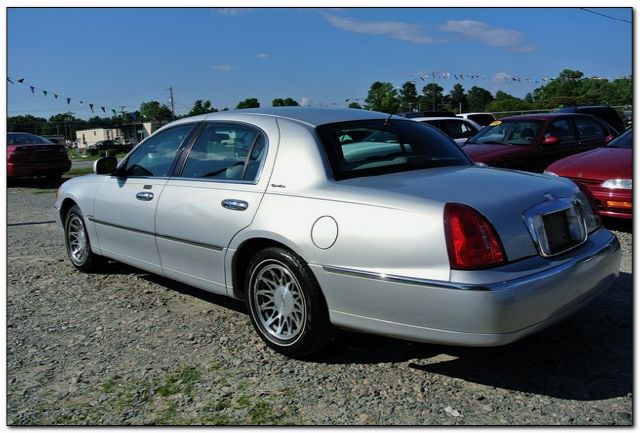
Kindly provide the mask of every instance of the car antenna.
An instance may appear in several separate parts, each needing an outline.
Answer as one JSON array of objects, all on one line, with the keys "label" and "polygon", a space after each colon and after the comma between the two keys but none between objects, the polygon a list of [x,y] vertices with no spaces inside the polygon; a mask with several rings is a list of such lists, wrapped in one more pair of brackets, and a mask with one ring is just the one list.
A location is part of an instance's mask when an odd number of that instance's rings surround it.
[{"label": "car antenna", "polygon": [[385,120],[383,125],[385,126],[385,127],[390,125],[390,120],[393,115],[393,113],[390,113],[386,120]]}]

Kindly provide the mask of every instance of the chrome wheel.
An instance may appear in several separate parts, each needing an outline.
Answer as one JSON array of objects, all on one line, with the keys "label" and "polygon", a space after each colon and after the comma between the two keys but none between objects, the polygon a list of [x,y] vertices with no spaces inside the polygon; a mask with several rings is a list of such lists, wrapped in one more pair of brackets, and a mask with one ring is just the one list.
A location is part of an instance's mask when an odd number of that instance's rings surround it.
[{"label": "chrome wheel", "polygon": [[253,312],[260,328],[269,335],[274,342],[285,345],[293,343],[304,330],[307,319],[307,314],[304,294],[298,281],[291,271],[280,262],[271,260],[257,267],[258,272],[252,279],[252,302]]},{"label": "chrome wheel", "polygon": [[75,214],[74,214],[69,217],[67,224],[67,246],[70,258],[75,264],[80,265],[84,264],[89,254],[89,245],[87,241],[86,231],[81,217]]}]

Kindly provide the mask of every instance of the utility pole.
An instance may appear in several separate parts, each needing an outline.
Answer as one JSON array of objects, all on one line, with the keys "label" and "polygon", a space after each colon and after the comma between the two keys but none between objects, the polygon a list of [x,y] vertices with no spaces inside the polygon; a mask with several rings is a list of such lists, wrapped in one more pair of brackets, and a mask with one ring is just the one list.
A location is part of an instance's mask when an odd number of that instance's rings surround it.
[{"label": "utility pole", "polygon": [[174,103],[173,90],[171,86],[168,90],[169,90],[170,94],[170,98],[172,115],[172,120],[175,120],[175,114]]}]

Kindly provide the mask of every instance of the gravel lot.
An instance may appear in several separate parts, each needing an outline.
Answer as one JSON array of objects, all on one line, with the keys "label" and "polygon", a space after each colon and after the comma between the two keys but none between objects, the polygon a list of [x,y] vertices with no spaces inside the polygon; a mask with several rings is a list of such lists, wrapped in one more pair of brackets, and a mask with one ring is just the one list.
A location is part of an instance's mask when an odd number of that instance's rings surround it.
[{"label": "gravel lot", "polygon": [[595,302],[572,317],[543,332],[507,346],[487,349],[434,346],[341,331],[327,351],[307,362],[286,359],[265,348],[253,330],[243,304],[114,263],[105,274],[87,275],[76,272],[64,254],[62,231],[51,223],[55,188],[26,182],[8,189],[7,267],[7,420],[9,425],[89,424],[191,424],[508,425],[632,425],[632,338],[633,310],[630,225],[613,225],[624,249],[621,278]]}]

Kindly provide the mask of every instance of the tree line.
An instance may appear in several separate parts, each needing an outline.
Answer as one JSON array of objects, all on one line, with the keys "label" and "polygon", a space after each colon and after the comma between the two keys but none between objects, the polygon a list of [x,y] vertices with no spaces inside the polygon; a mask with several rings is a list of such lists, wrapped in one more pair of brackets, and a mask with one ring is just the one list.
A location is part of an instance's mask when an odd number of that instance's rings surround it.
[{"label": "tree line", "polygon": [[[557,79],[537,88],[522,99],[498,90],[495,95],[480,86],[472,86],[468,91],[458,82],[448,94],[444,94],[444,89],[436,83],[425,84],[419,94],[416,84],[409,80],[398,89],[389,82],[373,82],[363,103],[351,101],[348,107],[384,112],[391,114],[416,110],[464,112],[501,112],[535,110],[548,110],[572,105],[599,104],[618,106],[632,104],[632,77],[624,77],[613,80],[586,78],[583,72],[566,69],[559,74]],[[71,112],[61,113],[45,118],[23,115],[9,117],[7,124],[9,132],[17,131],[30,132],[40,135],[58,135],[74,141],[76,130],[103,128],[111,128],[151,121],[164,122],[184,117],[229,110],[228,106],[220,110],[214,107],[210,100],[196,100],[189,112],[179,116],[174,115],[168,105],[155,101],[142,102],[139,110],[131,112],[121,112],[111,117],[94,116],[86,120],[78,118]],[[260,108],[260,103],[257,98],[247,98],[236,105],[235,109],[252,108]],[[272,99],[272,106],[299,106],[298,102],[291,97]]]},{"label": "tree line", "polygon": [[389,113],[395,113],[411,111],[449,111],[457,113],[464,112],[501,112],[535,110],[547,110],[576,105],[602,105],[619,106],[632,104],[632,77],[624,77],[610,81],[606,79],[586,78],[583,72],[565,69],[557,78],[527,94],[524,98],[519,98],[502,91],[497,91],[495,95],[480,86],[474,86],[465,92],[463,85],[458,82],[448,94],[443,93],[443,88],[436,83],[424,84],[419,95],[415,82],[406,81],[399,90],[389,82],[375,82],[371,85],[363,108],[358,102],[352,102],[349,107],[362,108]]}]

